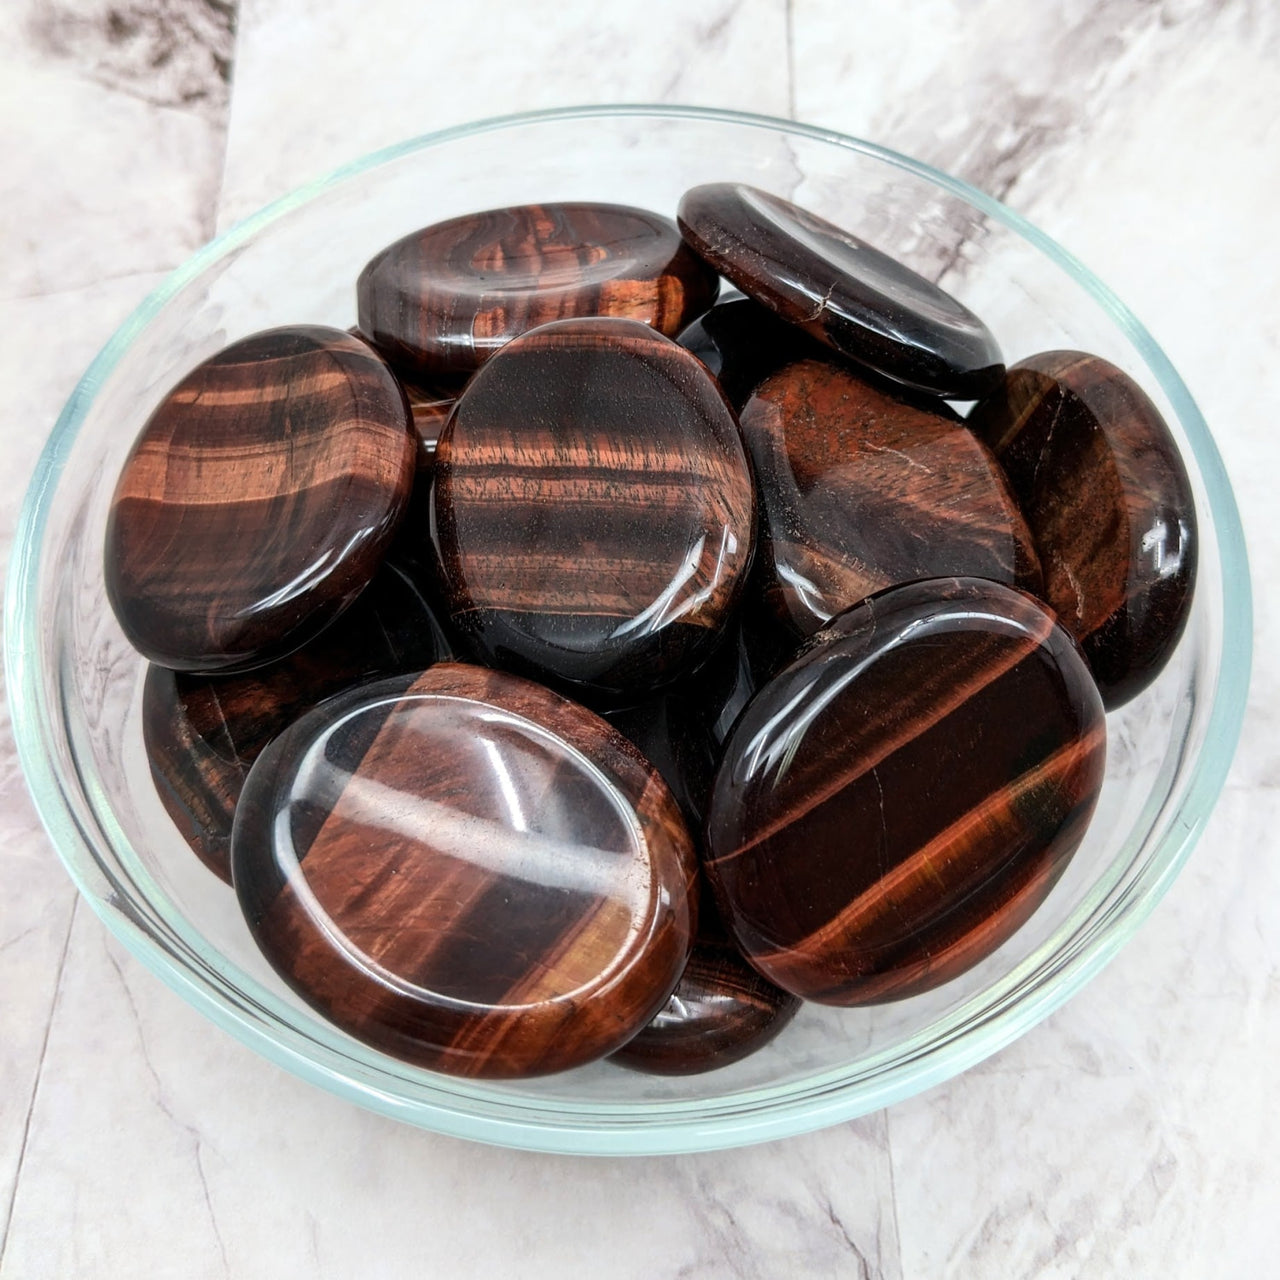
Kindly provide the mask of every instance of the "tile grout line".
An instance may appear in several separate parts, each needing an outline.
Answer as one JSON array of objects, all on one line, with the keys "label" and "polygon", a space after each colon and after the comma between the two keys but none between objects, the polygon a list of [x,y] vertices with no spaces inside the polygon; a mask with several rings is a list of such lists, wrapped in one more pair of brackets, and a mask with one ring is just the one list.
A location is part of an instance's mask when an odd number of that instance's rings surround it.
[{"label": "tile grout line", "polygon": [[17,1165],[14,1174],[13,1184],[3,1221],[0,1225],[0,1274],[2,1274],[12,1223],[13,1216],[24,1166],[32,1120],[43,1075],[53,1023],[61,991],[71,935],[80,900],[78,891],[73,901],[57,969],[54,989],[24,1124]]},{"label": "tile grout line", "polygon": [[905,1275],[903,1268],[903,1246],[900,1217],[896,1192],[896,1181],[894,1169],[894,1159],[890,1124],[891,1108],[885,1108],[883,1112],[886,1153],[888,1161],[890,1189],[890,1198],[897,1251],[897,1272],[900,1279]]},{"label": "tile grout line", "polygon": [[796,93],[794,43],[794,6],[795,0],[785,0],[786,42],[787,57],[786,61],[788,85],[788,113],[790,119],[796,120]]},{"label": "tile grout line", "polygon": [[240,0],[230,3],[233,39],[226,80],[227,90],[226,106],[223,124],[222,153],[216,188],[212,193],[211,212],[212,221],[208,239],[213,240],[219,233],[223,194],[225,187],[229,146],[239,38]]}]

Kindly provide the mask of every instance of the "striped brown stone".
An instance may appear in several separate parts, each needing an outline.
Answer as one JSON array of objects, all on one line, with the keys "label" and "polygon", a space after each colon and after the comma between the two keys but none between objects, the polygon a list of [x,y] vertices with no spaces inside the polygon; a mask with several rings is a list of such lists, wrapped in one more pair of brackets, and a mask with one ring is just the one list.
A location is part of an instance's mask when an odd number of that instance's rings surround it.
[{"label": "striped brown stone", "polygon": [[511,338],[553,320],[596,315],[634,319],[672,337],[713,302],[719,285],[717,274],[686,247],[670,219],[633,207],[601,203],[569,202],[501,208],[455,218],[410,234],[377,254],[362,271],[358,285],[360,327],[405,375],[453,374],[473,370]]},{"label": "striped brown stone", "polygon": [[755,503],[750,471],[732,412],[700,361],[672,341],[633,321],[598,318],[553,323],[513,341],[470,380],[438,445],[432,498],[432,529],[452,619],[490,662],[608,689],[641,690],[672,680],[710,653],[734,604],[752,551]]},{"label": "striped brown stone", "polygon": [[767,978],[802,998],[843,1006],[917,995],[956,976],[1003,944],[1043,901],[1085,833],[1103,779],[1106,733],[1100,698],[1075,643],[1042,605],[1018,590],[976,579],[942,579],[893,588],[842,615],[814,636],[799,658],[759,692],[734,728],[714,786],[708,822],[708,874],[727,925],[750,962]]},{"label": "striped brown stone", "polygon": [[692,1075],[724,1067],[753,1054],[773,1040],[794,1017],[802,1002],[766,980],[746,962],[722,926],[710,895],[704,894],[700,903],[698,933],[688,964],[669,1000],[650,1023],[610,1059],[619,1065],[656,1075]]},{"label": "striped brown stone", "polygon": [[263,332],[235,343],[185,376],[151,415],[126,462],[113,497],[106,536],[105,571],[107,594],[128,640],[151,661],[176,669],[202,671],[251,667],[300,646],[347,607],[370,581],[405,509],[412,484],[414,448],[405,396],[385,363],[365,342],[338,330],[299,325]]},{"label": "striped brown stone", "polygon": [[1185,626],[1191,604],[1198,550],[1195,509],[1186,470],[1167,425],[1144,391],[1121,370],[1101,358],[1072,350],[1038,354],[1011,367],[1001,387],[973,409],[968,422],[991,446],[1009,478],[1039,548],[1045,578],[1044,596],[1083,648],[1108,708],[1115,708],[1145,689],[1165,666]]},{"label": "striped brown stone", "polygon": [[944,290],[855,235],[786,200],[743,183],[712,183],[690,189],[680,201],[677,223],[687,242],[739,289],[819,341],[881,375],[924,393],[969,400],[985,394],[999,383],[1004,364],[996,338],[979,318]]},{"label": "striped brown stone", "polygon": [[450,653],[449,644],[419,583],[399,566],[384,564],[367,590],[334,624],[294,653],[247,673],[212,675],[178,672],[152,664],[145,679],[142,708],[144,742],[156,790],[182,836],[210,869],[230,884],[230,839],[235,808],[248,771],[267,743],[320,701],[365,680],[420,670]]},{"label": "striped brown stone", "polygon": [[945,576],[981,576],[1034,591],[1040,588],[1039,564],[1030,534],[992,454],[942,402],[923,402],[867,380],[830,361],[803,359],[784,367],[759,385],[741,410],[740,422],[754,463],[762,509],[762,591],[778,619],[803,636],[812,633],[832,617],[882,589],[918,579]]},{"label": "striped brown stone", "polygon": [[503,673],[443,662],[417,677],[384,681],[329,701],[274,741],[256,761],[242,795],[231,844],[234,882],[247,921],[265,955],[294,989],[340,1028],[391,1054],[437,1070],[468,1076],[523,1077],[570,1068],[617,1050],[665,1003],[685,966],[696,924],[696,858],[677,805],[652,767],[600,718],[544,688]]}]

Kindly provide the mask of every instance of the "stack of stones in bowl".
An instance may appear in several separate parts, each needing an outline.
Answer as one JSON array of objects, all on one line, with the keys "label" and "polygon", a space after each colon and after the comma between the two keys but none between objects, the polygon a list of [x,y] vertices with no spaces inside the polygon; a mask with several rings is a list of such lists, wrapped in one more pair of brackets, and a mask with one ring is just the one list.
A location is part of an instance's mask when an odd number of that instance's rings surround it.
[{"label": "stack of stones in bowl", "polygon": [[949,294],[850,233],[782,199],[740,184],[709,184],[684,195],[676,218],[611,204],[565,203],[489,210],[418,230],[375,255],[357,281],[358,327],[348,332],[304,323],[244,337],[185,375],[146,423],[119,479],[107,529],[106,588],[122,628],[147,661],[143,730],[156,787],[183,836],[214,874],[230,881],[260,949],[294,991],[349,1034],[412,1063],[458,1075],[517,1078],[605,1059],[639,1070],[684,1074],[729,1064],[767,1043],[807,1000],[847,1006],[907,998],[942,984],[996,950],[1042,903],[1084,836],[1104,776],[1105,713],[1147,687],[1176,645],[1191,601],[1196,545],[1193,500],[1174,441],[1151,401],[1121,370],[1083,352],[1046,351],[1008,366],[985,324]]}]

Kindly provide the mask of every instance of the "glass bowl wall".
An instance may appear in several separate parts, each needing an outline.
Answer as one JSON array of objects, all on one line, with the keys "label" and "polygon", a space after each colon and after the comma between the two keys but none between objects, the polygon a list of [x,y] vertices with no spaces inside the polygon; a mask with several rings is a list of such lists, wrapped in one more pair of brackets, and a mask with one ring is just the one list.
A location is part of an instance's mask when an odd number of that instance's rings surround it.
[{"label": "glass bowl wall", "polygon": [[[950,177],[863,142],[778,121],[702,110],[625,107],[541,113],[449,130],[376,154],[283,199],[213,242],[157,290],[99,354],[62,414],[34,478],[22,519],[9,587],[6,656],[19,750],[37,804],[62,858],[92,907],[139,958],[206,1015],[288,1070],[377,1111],[450,1134],[526,1148],[615,1154],[703,1149],[798,1133],[875,1109],[965,1069],[1035,1024],[1099,969],[1133,932],[1177,873],[1218,794],[1239,729],[1248,677],[1251,627],[1247,568],[1235,504],[1210,435],[1175,370],[1130,313],[1083,267],[1007,209]],[[1046,348],[1080,348],[1108,358],[1138,380],[1168,419],[1191,473],[1201,530],[1200,574],[1189,626],[1173,661],[1153,687],[1108,720],[1108,773],[1096,818],[1068,872],[1029,923],[993,956],[950,984],[913,1000],[851,1011],[806,1006],[790,1029],[761,1053],[728,1069],[685,1079],[646,1077],[603,1064],[523,1084],[478,1084],[431,1074],[383,1056],[338,1032],[295,998],[263,962],[238,914],[233,894],[196,861],[160,807],[143,753],[138,709],[144,665],[124,640],[105,599],[101,569],[106,511],[116,476],[139,427],[172,383],[197,362],[251,331],[289,322],[353,325],[356,275],[373,252],[417,227],[457,214],[512,203],[583,199],[625,202],[673,214],[682,191],[700,182],[743,180],[809,207],[942,283],[993,327],[1010,362]]]}]

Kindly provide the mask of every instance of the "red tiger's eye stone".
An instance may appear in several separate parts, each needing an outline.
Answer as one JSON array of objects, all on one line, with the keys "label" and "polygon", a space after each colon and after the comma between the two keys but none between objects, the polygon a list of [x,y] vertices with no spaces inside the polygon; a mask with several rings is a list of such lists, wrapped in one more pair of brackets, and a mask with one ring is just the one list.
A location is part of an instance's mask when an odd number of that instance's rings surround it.
[{"label": "red tiger's eye stone", "polygon": [[1046,897],[1084,835],[1102,783],[1106,735],[1103,705],[1073,640],[1035,600],[999,584],[972,579],[944,579],[894,588],[846,612],[817,634],[797,659],[761,690],[742,714],[727,744],[709,805],[707,872],[726,924],[751,964],[777,985],[803,998],[840,1006],[885,1001],[924,992],[964,971],[1007,940]]},{"label": "red tiger's eye stone", "polygon": [[461,216],[415,232],[378,253],[361,272],[358,285],[360,327],[401,371],[429,376],[472,371],[509,340],[546,322],[583,316],[613,316],[642,322],[672,337],[713,302],[720,284],[716,273],[685,245],[670,219],[626,205],[570,202],[510,207]]},{"label": "red tiger's eye stone", "polygon": [[105,564],[106,592],[127,639],[149,660],[179,670],[207,671],[251,668],[302,645],[349,605],[372,579],[409,501],[414,469],[414,445],[404,393],[384,361],[363,341],[339,330],[301,326],[266,331],[235,343],[185,375],[145,424],[117,483],[106,531]]},{"label": "red tiger's eye stone", "polygon": [[433,1069],[466,1076],[521,1078],[571,1068],[617,1050],[661,1009],[684,969],[696,926],[696,858],[677,804],[652,767],[599,717],[546,689],[501,672],[442,662],[420,675],[379,682],[331,699],[272,742],[250,771],[235,819],[231,852],[236,892],[252,933],[269,961],[297,992],[339,1027],[388,1053]]},{"label": "red tiger's eye stone", "polygon": [[1146,394],[1124,372],[1100,358],[1077,352],[1059,351],[1036,355],[1013,366],[999,389],[973,409],[969,424],[990,445],[1004,469],[1039,548],[1044,574],[1044,597],[1082,647],[1108,708],[1118,707],[1150,684],[1166,664],[1185,626],[1191,605],[1198,549],[1195,507],[1186,471],[1167,425]]},{"label": "red tiger's eye stone", "polygon": [[614,691],[643,692],[684,675],[715,649],[737,599],[754,540],[754,495],[750,470],[733,413],[701,362],[674,342],[635,322],[595,318],[549,324],[510,343],[471,378],[437,448],[432,495],[432,531],[451,619],[489,664]]},{"label": "red tiger's eye stone", "polygon": [[741,427],[753,459],[762,509],[763,592],[778,619],[803,636],[811,633],[835,615],[889,586],[939,576],[976,576],[1036,590],[1040,587],[1039,565],[1029,531],[990,451],[941,402],[923,403],[866,380],[830,361],[804,360],[786,366],[757,387],[741,411]]},{"label": "red tiger's eye stone", "polygon": [[696,251],[741,290],[815,338],[879,374],[917,390],[954,399],[973,399],[993,389],[1003,373],[1002,355],[994,337],[981,320],[949,294],[894,259],[824,219],[774,195],[743,184],[717,183],[692,188],[681,200],[677,219],[682,233]]}]

